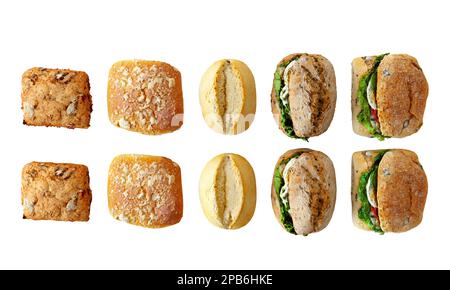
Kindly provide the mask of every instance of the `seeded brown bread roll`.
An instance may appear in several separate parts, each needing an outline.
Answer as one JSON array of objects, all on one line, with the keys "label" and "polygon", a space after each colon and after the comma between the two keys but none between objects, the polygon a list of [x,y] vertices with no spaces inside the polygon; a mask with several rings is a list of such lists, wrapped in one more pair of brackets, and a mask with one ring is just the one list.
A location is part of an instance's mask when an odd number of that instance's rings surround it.
[{"label": "seeded brown bread roll", "polygon": [[[280,61],[277,66],[277,71],[280,66],[284,66],[289,69],[288,78],[288,86],[290,113],[294,131],[296,136],[306,138],[320,135],[326,131],[329,127],[333,118],[336,104],[336,82],[334,69],[329,60],[320,55],[301,53],[303,54],[292,54],[287,56]],[[280,108],[274,84],[271,96],[272,112],[277,123],[282,131],[286,133],[280,122]],[[281,75],[283,78],[284,72],[282,69]],[[292,64],[286,66],[287,62]]]},{"label": "seeded brown bread roll", "polygon": [[[406,137],[418,131],[422,125],[425,108],[428,94],[428,85],[425,76],[416,59],[408,55],[402,54],[392,54],[384,56],[378,67],[377,72],[376,101],[381,134],[388,137]],[[361,110],[358,98],[358,91],[360,80],[364,76],[373,68],[375,56],[360,57],[353,60],[352,65],[352,103],[353,129],[356,134],[364,136],[370,136],[368,130],[358,122],[357,117]]]},{"label": "seeded brown bread roll", "polygon": [[204,119],[208,126],[217,132],[224,134],[229,134],[233,135],[241,133],[248,129],[253,121],[256,109],[256,94],[255,81],[252,73],[246,64],[238,60],[232,60],[224,59],[216,62],[210,66],[204,74],[201,81],[199,92],[200,103]]},{"label": "seeded brown bread roll", "polygon": [[92,108],[92,98],[90,94],[90,87],[88,75],[84,72],[61,69],[31,68],[24,73],[22,77],[22,107],[24,114],[23,123],[27,125],[36,126],[48,126],[72,128],[88,128],[90,124],[90,120]]},{"label": "seeded brown bread roll", "polygon": [[182,193],[181,172],[179,166],[170,159],[163,157],[140,155],[120,155],[115,158],[110,165],[108,181],[108,204],[111,215],[116,219],[122,221],[132,224],[150,228],[160,228],[176,224],[181,220],[183,213],[183,202]]},{"label": "seeded brown bread roll", "polygon": [[180,128],[183,123],[183,101],[181,75],[177,69],[167,63],[155,61],[133,60],[131,61],[121,61],[114,64],[110,70],[108,85],[108,112],[111,123],[118,127],[128,130],[145,134],[154,135],[172,132]]},{"label": "seeded brown bread roll", "polygon": [[417,156],[414,152],[406,150],[390,150],[384,155],[379,167],[378,182],[378,202],[381,227],[385,232],[405,232],[415,227],[421,223],[428,191],[427,178]]},{"label": "seeded brown bread roll", "polygon": [[203,211],[208,220],[213,224],[219,227],[227,229],[237,229],[246,225],[252,219],[256,205],[256,183],[253,169],[246,159],[239,155],[226,153],[219,155],[209,161],[203,170],[200,179],[200,199]]},{"label": "seeded brown bread roll", "polygon": [[88,168],[82,165],[63,163],[33,162],[24,166],[22,173],[22,194],[21,199],[23,207],[23,219],[42,220],[69,221],[89,221],[90,207],[92,197],[89,185],[89,175]]},{"label": "seeded brown bread roll", "polygon": [[352,159],[352,213],[354,224],[361,229],[370,230],[367,224],[357,216],[361,206],[361,202],[358,197],[358,190],[362,174],[366,173],[374,166],[374,160],[381,152],[385,152],[379,164],[377,175],[376,201],[380,227],[383,232],[402,232],[410,230],[420,224],[422,218],[428,190],[427,179],[424,171],[419,162],[417,155],[412,151],[400,149],[392,149],[388,150],[375,150],[355,152]]},{"label": "seeded brown bread roll", "polygon": [[[326,155],[321,152],[308,149],[295,149],[287,152],[281,157],[277,163],[275,170],[281,170],[283,173],[287,166],[286,162],[288,159],[292,162],[286,174],[282,173],[287,179],[283,179],[285,183],[288,187],[289,213],[292,219],[294,229],[296,234],[305,235],[323,230],[329,223],[333,214],[336,198],[336,182],[334,166],[331,160]],[[272,204],[276,218],[281,222],[280,201],[275,188],[275,182],[276,174],[275,172],[272,187]]]}]

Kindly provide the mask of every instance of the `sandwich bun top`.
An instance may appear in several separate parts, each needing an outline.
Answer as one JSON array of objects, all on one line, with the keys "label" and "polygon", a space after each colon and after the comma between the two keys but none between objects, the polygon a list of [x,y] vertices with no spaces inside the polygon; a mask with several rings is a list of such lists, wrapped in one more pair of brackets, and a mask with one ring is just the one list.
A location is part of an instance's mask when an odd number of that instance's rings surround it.
[{"label": "sandwich bun top", "polygon": [[378,67],[377,76],[377,97],[378,115],[382,134],[386,136],[397,137],[403,137],[408,136],[418,131],[422,125],[428,92],[428,85],[425,76],[416,59],[408,55],[402,54],[395,55],[393,54],[385,56]]},{"label": "sandwich bun top", "polygon": [[381,227],[385,232],[403,232],[412,229],[421,223],[428,190],[427,178],[424,171],[419,162],[417,155],[413,151],[395,149],[387,152],[383,157],[380,163],[378,171],[378,192],[377,194],[379,215]]}]

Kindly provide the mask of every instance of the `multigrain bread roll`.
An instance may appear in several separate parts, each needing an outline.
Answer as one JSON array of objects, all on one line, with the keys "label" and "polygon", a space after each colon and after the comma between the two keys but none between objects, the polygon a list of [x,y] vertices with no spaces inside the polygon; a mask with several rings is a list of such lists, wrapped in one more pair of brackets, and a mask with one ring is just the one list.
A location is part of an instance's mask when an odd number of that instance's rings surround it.
[{"label": "multigrain bread roll", "polygon": [[422,124],[428,93],[428,85],[425,76],[416,59],[408,55],[385,54],[380,56],[360,57],[353,60],[352,65],[352,115],[354,132],[363,136],[375,137],[382,140],[386,137],[404,137],[413,134],[419,130]]},{"label": "multigrain bread roll", "polygon": [[334,167],[332,161],[324,153],[307,149],[295,149],[287,152],[280,157],[275,167],[273,180],[271,197],[273,210],[277,219],[285,230],[293,234],[304,235],[320,231],[328,225],[331,219],[334,210],[336,198],[336,180]]},{"label": "multigrain bread roll", "polygon": [[405,232],[419,225],[422,219],[428,190],[427,178],[415,152],[399,149],[390,150],[378,150],[355,152],[352,159],[352,212],[354,224],[358,227],[367,230],[371,230],[379,233],[390,232]]},{"label": "multigrain bread roll", "polygon": [[183,101],[181,75],[177,69],[167,63],[156,61],[133,60],[131,61],[121,61],[114,64],[110,70],[109,74],[108,89],[108,112],[111,123],[118,127],[131,131],[137,132],[150,135],[156,135],[175,131],[181,127],[183,123]]},{"label": "multigrain bread roll", "polygon": [[62,163],[36,162],[32,162],[24,166],[22,173],[22,194],[21,199],[23,207],[23,219],[42,220],[69,221],[89,221],[90,207],[92,196],[89,184],[89,175],[88,168],[82,165]]},{"label": "multigrain bread roll", "polygon": [[203,117],[208,126],[219,133],[236,135],[243,132],[248,129],[253,121],[256,109],[256,94],[255,81],[252,73],[245,63],[238,60],[219,60],[209,67],[202,78],[199,91],[200,101]]},{"label": "multigrain bread roll", "polygon": [[89,128],[92,108],[92,98],[90,94],[90,87],[88,75],[84,72],[61,69],[31,68],[24,73],[22,77],[22,92],[21,96],[24,115],[23,122],[25,125],[38,126],[48,126],[72,128]]},{"label": "multigrain bread roll", "polygon": [[176,224],[181,220],[183,213],[183,200],[182,193],[181,172],[179,166],[170,159],[163,157],[140,155],[120,155],[113,160],[110,166],[108,178],[108,204],[111,215],[118,220],[135,225],[151,228],[160,228]]},{"label": "multigrain bread roll", "polygon": [[239,155],[235,154],[221,154],[209,161],[203,170],[200,179],[200,200],[205,215],[210,222],[219,227],[227,229],[237,229],[246,225],[251,219],[254,213],[256,205],[256,185],[255,176],[252,168],[246,159]]},{"label": "multigrain bread roll", "polygon": [[325,132],[329,127],[333,118],[336,104],[336,80],[333,66],[326,58],[320,55],[308,54],[291,54],[282,59],[278,64],[274,75],[274,79],[271,97],[272,112],[277,123],[280,129],[289,137],[306,139],[310,137],[317,136]]}]

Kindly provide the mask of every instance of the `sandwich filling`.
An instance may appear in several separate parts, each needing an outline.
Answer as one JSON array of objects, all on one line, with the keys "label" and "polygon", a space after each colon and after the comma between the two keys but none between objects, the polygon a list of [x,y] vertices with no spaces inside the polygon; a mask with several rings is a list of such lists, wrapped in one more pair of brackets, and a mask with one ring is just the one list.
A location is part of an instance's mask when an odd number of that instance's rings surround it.
[{"label": "sandwich filling", "polygon": [[276,167],[274,178],[274,185],[276,194],[280,207],[280,219],[282,224],[287,231],[293,234],[296,234],[294,226],[292,217],[290,213],[289,196],[289,172],[293,165],[295,161],[302,153],[297,153],[289,158],[282,160],[277,168]]},{"label": "sandwich filling", "polygon": [[294,130],[293,126],[293,122],[290,114],[289,95],[289,78],[290,72],[293,66],[300,56],[297,56],[286,62],[279,65],[275,73],[274,82],[274,87],[280,113],[280,123],[282,128],[287,135],[292,138],[301,139],[308,141],[308,138],[297,136]]},{"label": "sandwich filling", "polygon": [[358,211],[358,218],[364,222],[370,230],[383,234],[383,231],[380,226],[380,222],[378,213],[377,190],[377,185],[378,171],[379,165],[383,157],[387,150],[381,152],[374,158],[374,162],[369,170],[363,173],[360,178],[358,189],[357,200],[359,200],[361,205],[360,209]]},{"label": "sandwich filling", "polygon": [[384,140],[387,136],[383,136],[380,127],[378,115],[377,98],[376,92],[377,84],[377,74],[378,68],[380,64],[383,59],[387,54],[383,54],[376,57],[373,66],[360,80],[357,94],[358,102],[361,108],[361,110],[357,117],[358,122],[362,124],[368,131],[371,136],[376,138],[380,140]]}]

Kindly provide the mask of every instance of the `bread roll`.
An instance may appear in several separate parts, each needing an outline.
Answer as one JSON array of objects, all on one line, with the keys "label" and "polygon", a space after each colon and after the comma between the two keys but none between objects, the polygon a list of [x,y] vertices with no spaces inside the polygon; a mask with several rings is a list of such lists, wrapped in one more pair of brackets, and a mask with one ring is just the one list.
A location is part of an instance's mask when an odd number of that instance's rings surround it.
[{"label": "bread roll", "polygon": [[256,108],[256,94],[255,81],[252,73],[245,63],[238,60],[220,60],[211,65],[204,74],[201,81],[199,92],[201,109],[204,119],[208,126],[219,133],[235,135],[243,132],[248,129],[253,121]]},{"label": "bread roll", "polygon": [[[425,76],[416,59],[410,56],[403,54],[392,54],[384,56],[377,69],[376,101],[377,107],[377,112],[381,134],[387,137],[406,137],[418,131],[422,125],[425,108],[428,94],[428,85]],[[358,89],[361,78],[373,69],[375,56],[370,57],[360,57],[353,60],[352,65],[352,101],[353,129],[355,133],[364,136],[371,136],[367,129],[358,121],[357,117],[361,110],[358,98]]]},{"label": "bread roll", "polygon": [[156,61],[133,60],[131,61],[121,61],[114,64],[110,70],[109,74],[108,89],[108,112],[111,123],[118,127],[131,131],[137,132],[150,135],[155,135],[172,132],[180,128],[183,123],[183,99],[181,79],[181,74],[177,69],[167,63]]},{"label": "bread roll", "polygon": [[361,207],[361,202],[358,197],[358,191],[361,175],[367,172],[373,167],[375,157],[382,152],[385,152],[379,164],[377,175],[376,201],[380,227],[383,232],[405,232],[419,225],[422,219],[425,204],[427,196],[427,179],[424,171],[419,162],[416,154],[411,151],[399,149],[392,149],[390,150],[378,150],[355,152],[352,159],[352,198],[353,218],[354,224],[358,227],[366,230],[370,230],[368,226],[358,217],[358,212]]},{"label": "bread roll", "polygon": [[90,121],[92,109],[92,98],[90,94],[90,88],[89,77],[85,72],[62,69],[33,68],[26,71],[22,77],[22,108],[24,113],[23,122],[25,125],[36,126],[47,126],[72,128],[88,128],[90,125]]},{"label": "bread roll", "polygon": [[24,166],[22,173],[22,194],[21,199],[23,207],[23,218],[35,220],[73,221],[87,221],[89,220],[92,195],[89,183],[89,172],[87,167],[83,165],[64,163],[38,162],[32,162]]},{"label": "bread roll", "polygon": [[285,186],[287,186],[287,199],[290,208],[288,212],[292,220],[293,228],[293,233],[306,236],[311,233],[320,231],[328,225],[331,219],[334,209],[336,198],[336,180],[334,167],[332,162],[326,155],[321,152],[308,149],[295,149],[287,152],[281,156],[276,165],[272,187],[272,206],[277,219],[284,228],[285,226],[282,222],[280,197],[276,191],[276,171],[281,170]]},{"label": "bread roll", "polygon": [[182,193],[181,172],[179,166],[170,159],[163,157],[140,155],[120,155],[113,160],[110,166],[108,178],[108,205],[110,213],[115,219],[139,226],[151,228],[160,228],[176,224],[181,220],[183,213],[183,202]]},{"label": "bread roll", "polygon": [[[320,135],[326,131],[329,127],[333,118],[335,109],[337,93],[336,92],[336,80],[333,66],[326,58],[320,55],[308,54],[291,54],[280,61],[277,66],[278,73],[282,76],[284,83],[288,88],[288,102],[290,109],[290,115],[294,132],[296,137],[307,138]],[[281,117],[280,104],[277,96],[275,79],[271,96],[272,112],[277,123],[282,131],[286,134],[286,130],[281,123]],[[288,82],[284,81],[284,76],[288,77]],[[287,73],[284,69],[288,69]]]},{"label": "bread roll", "polygon": [[251,219],[254,213],[256,202],[256,185],[255,176],[252,167],[245,158],[236,154],[222,154],[217,156],[208,162],[202,172],[200,180],[200,200],[205,215],[210,222],[219,227],[227,229],[237,229],[246,225]]}]

